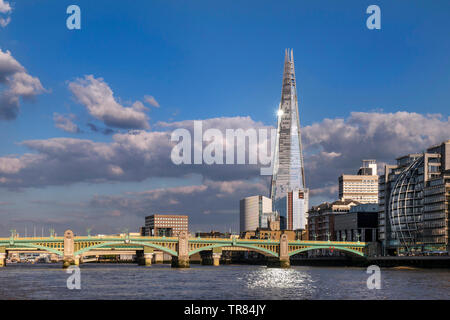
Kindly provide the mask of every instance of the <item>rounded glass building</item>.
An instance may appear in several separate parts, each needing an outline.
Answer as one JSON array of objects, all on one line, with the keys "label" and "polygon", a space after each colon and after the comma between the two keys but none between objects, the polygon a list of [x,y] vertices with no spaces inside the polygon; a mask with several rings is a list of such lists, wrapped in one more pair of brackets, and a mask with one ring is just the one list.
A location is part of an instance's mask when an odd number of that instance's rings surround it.
[{"label": "rounded glass building", "polygon": [[389,216],[391,227],[391,238],[398,244],[399,250],[409,252],[421,249],[423,234],[423,219],[424,205],[423,201],[424,175],[423,167],[425,158],[421,156],[412,161],[406,169],[399,175],[394,184],[391,192],[391,196],[389,202]]}]

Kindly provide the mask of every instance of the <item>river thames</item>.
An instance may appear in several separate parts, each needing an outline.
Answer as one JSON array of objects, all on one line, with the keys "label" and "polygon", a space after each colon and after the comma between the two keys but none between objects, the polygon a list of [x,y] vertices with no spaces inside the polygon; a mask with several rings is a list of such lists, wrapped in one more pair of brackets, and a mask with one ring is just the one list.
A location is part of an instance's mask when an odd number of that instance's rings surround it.
[{"label": "river thames", "polygon": [[365,268],[347,267],[316,267],[294,266],[289,269],[268,268],[264,266],[232,265],[224,265],[220,267],[193,265],[188,269],[174,269],[167,265],[154,265],[150,267],[144,267],[131,264],[84,264],[81,268],[81,290],[68,290],[66,281],[70,275],[57,264],[15,264],[0,269],[0,299],[217,299],[392,299],[450,299],[450,271],[443,269],[415,269],[411,270],[381,269],[381,289],[368,289],[366,284],[369,276]]}]

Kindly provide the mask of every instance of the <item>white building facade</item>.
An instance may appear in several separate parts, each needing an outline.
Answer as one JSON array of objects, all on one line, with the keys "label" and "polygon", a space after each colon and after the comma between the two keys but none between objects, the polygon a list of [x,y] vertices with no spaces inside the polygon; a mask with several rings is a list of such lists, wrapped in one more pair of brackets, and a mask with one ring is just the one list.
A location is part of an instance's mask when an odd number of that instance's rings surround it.
[{"label": "white building facade", "polygon": [[254,231],[258,228],[267,228],[268,226],[267,220],[272,218],[272,200],[269,198],[261,195],[257,195],[244,198],[245,199],[240,200],[240,232]]},{"label": "white building facade", "polygon": [[356,175],[352,175],[344,174],[339,177],[339,198],[344,201],[347,200],[354,200],[363,204],[372,203],[378,203],[378,184],[377,165],[375,160],[363,160],[363,166],[361,167]]}]

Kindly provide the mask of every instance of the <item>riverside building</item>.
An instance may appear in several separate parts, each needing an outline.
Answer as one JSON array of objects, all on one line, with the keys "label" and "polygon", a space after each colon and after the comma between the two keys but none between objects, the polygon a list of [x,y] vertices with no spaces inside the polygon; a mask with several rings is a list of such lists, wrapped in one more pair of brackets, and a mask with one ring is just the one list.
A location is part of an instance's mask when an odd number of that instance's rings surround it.
[{"label": "riverside building", "polygon": [[179,232],[186,231],[188,234],[188,216],[184,215],[171,215],[155,214],[146,217],[145,220],[144,235],[147,236],[169,236],[167,237],[178,236]]},{"label": "riverside building", "polygon": [[339,200],[332,203],[325,202],[317,206],[313,206],[309,211],[308,220],[308,232],[309,240],[326,241],[336,241],[337,239],[335,228],[335,218],[339,215],[347,214],[353,206],[359,205],[359,202],[351,200]]},{"label": "riverside building", "polygon": [[336,234],[336,241],[350,241],[373,242],[377,242],[378,218],[378,204],[359,204],[351,207],[348,213],[335,216],[334,226],[334,230]]},{"label": "riverside building", "polygon": [[378,203],[378,184],[377,165],[375,160],[363,160],[363,164],[355,175],[342,174],[339,178],[339,198],[342,200],[354,200],[364,204],[367,203]]},{"label": "riverside building", "polygon": [[382,244],[383,254],[388,255],[400,255],[436,253],[449,253],[449,210],[450,188],[450,139],[437,145],[432,146],[422,153],[410,154],[397,158],[397,165],[386,165],[384,174],[379,177],[379,237]]},{"label": "riverside building", "polygon": [[267,228],[268,226],[269,220],[276,220],[276,214],[272,212],[272,200],[269,198],[261,195],[257,195],[244,198],[245,199],[240,200],[240,232],[241,234],[247,231],[254,231],[258,228]]}]

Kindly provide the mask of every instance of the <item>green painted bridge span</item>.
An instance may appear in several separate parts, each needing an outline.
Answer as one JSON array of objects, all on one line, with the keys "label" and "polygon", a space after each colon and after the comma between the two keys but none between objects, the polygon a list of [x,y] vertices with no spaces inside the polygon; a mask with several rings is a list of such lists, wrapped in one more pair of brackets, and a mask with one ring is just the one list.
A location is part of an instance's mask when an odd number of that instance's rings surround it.
[{"label": "green painted bridge span", "polygon": [[[131,237],[125,236],[121,237],[113,236],[73,236],[73,249],[69,254],[76,256],[84,255],[93,250],[99,249],[120,250],[142,250],[147,247],[151,250],[161,251],[175,257],[179,256],[179,237]],[[203,251],[218,249],[234,251],[255,251],[270,257],[280,257],[280,240],[249,239],[229,238],[231,239],[207,238],[187,238],[187,255],[190,256]],[[21,249],[33,249],[45,251],[61,256],[65,256],[65,237],[21,238],[9,237],[11,238],[0,238],[0,253],[3,252]],[[367,244],[363,242],[311,241],[287,241],[287,255],[290,256],[311,250],[324,249],[332,251],[336,250],[348,252],[362,257],[366,256],[366,250]]]}]

